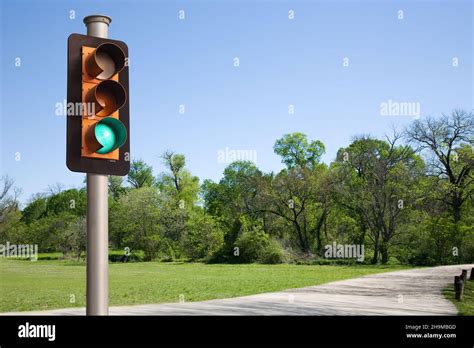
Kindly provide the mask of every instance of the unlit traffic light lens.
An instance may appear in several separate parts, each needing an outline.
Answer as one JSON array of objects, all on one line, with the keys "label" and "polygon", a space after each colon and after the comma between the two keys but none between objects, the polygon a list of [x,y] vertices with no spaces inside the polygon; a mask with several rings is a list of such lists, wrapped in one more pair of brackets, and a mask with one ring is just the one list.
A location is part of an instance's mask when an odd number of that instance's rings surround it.
[{"label": "unlit traffic light lens", "polygon": [[95,114],[98,116],[108,116],[119,109],[125,104],[126,98],[126,93],[124,89],[121,84],[113,80],[107,80],[101,82],[88,92],[87,99],[89,102],[94,103],[95,109]]},{"label": "unlit traffic light lens", "polygon": [[125,55],[122,49],[113,43],[104,43],[97,47],[87,60],[87,72],[90,77],[102,80],[107,80],[122,70],[125,65]]}]

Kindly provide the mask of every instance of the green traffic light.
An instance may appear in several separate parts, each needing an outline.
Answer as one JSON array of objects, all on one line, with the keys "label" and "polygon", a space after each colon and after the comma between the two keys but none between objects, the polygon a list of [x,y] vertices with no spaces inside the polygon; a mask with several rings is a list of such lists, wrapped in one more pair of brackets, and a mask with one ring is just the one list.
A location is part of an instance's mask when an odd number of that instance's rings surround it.
[{"label": "green traffic light", "polygon": [[106,154],[111,152],[120,147],[125,143],[127,136],[126,129],[124,125],[120,120],[110,117],[106,117],[97,123],[94,130],[94,133],[97,140],[102,147],[95,152],[101,154]]},{"label": "green traffic light", "polygon": [[102,148],[96,151],[97,153],[104,154],[111,152],[114,146],[116,141],[116,137],[115,134],[112,129],[108,125],[104,124],[98,124],[95,129],[95,134],[98,141],[102,146]]}]

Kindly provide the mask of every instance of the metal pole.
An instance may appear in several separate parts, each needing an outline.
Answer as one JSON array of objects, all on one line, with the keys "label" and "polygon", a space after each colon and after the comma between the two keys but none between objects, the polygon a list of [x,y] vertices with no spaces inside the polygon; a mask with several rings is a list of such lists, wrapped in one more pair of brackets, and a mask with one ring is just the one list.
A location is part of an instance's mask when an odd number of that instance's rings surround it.
[{"label": "metal pole", "polygon": [[[86,266],[87,270],[86,311],[87,315],[109,315],[108,304],[108,175],[87,173],[87,257]],[[87,35],[104,38],[108,38],[108,27],[112,18],[102,15],[94,15],[83,18],[87,28]]]},{"label": "metal pole", "polygon": [[108,38],[108,27],[112,20],[110,17],[103,15],[90,15],[85,17],[83,21],[86,25],[87,29],[87,36],[93,36],[103,38]]}]

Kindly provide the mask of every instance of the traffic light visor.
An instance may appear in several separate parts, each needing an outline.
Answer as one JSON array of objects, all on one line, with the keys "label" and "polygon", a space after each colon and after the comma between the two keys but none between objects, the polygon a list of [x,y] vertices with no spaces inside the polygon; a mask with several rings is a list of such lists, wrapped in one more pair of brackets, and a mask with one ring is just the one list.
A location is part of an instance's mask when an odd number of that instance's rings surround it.
[{"label": "traffic light visor", "polygon": [[87,72],[90,77],[102,80],[106,80],[118,73],[125,67],[125,55],[122,49],[114,43],[103,43],[97,47],[87,60]]},{"label": "traffic light visor", "polygon": [[125,90],[121,84],[113,80],[107,80],[101,82],[88,92],[87,101],[95,103],[95,114],[102,117],[111,115],[114,112],[121,108],[125,104],[127,96]]}]

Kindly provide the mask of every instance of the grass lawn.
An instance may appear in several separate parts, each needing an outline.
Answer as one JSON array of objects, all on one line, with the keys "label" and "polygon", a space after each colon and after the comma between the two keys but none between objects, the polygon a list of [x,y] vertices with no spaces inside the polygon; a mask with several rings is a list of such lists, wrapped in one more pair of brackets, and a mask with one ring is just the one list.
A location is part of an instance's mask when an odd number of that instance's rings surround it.
[{"label": "grass lawn", "polygon": [[463,297],[461,301],[455,299],[454,285],[450,285],[449,287],[445,289],[443,293],[444,293],[445,297],[452,301],[458,309],[459,315],[470,315],[470,316],[474,315],[474,281],[467,280],[465,284],[464,293]]},{"label": "grass lawn", "polygon": [[[408,268],[403,266],[379,266],[357,265],[353,266],[291,265],[266,265],[256,264],[236,265],[218,264],[210,265],[199,263],[170,263],[149,262],[145,263],[114,263],[109,265],[110,306],[170,302],[178,302],[181,294],[185,301],[197,301],[220,298],[225,298],[320,284],[332,281],[357,277],[369,274],[398,270]],[[20,260],[0,259],[0,312],[13,311],[40,310],[85,306],[85,283],[86,271],[85,264],[70,261],[52,260],[32,262]]]}]

